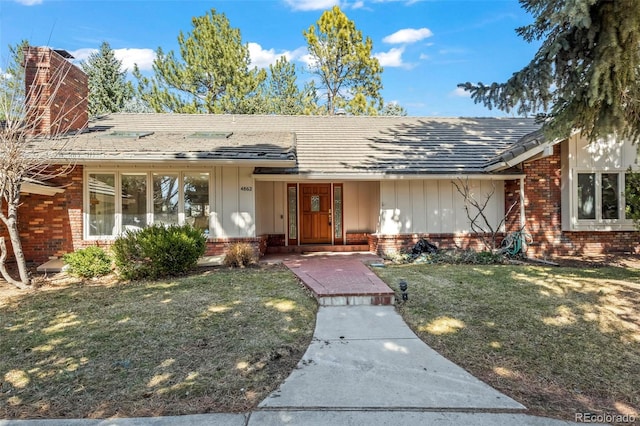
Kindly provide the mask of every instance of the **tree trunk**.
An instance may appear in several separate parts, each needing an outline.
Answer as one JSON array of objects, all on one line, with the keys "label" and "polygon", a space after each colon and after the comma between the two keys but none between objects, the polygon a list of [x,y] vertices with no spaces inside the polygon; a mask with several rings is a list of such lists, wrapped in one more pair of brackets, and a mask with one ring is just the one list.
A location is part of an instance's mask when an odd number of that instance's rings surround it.
[{"label": "tree trunk", "polygon": [[27,289],[31,288],[30,281],[26,269],[26,261],[25,263],[21,247],[19,251],[22,258],[22,262],[17,260],[17,252],[14,246],[14,252],[16,252],[16,259],[21,280],[17,280],[12,277],[7,270],[6,267],[7,249],[4,237],[0,237],[0,273],[5,280],[10,284],[22,289]]}]

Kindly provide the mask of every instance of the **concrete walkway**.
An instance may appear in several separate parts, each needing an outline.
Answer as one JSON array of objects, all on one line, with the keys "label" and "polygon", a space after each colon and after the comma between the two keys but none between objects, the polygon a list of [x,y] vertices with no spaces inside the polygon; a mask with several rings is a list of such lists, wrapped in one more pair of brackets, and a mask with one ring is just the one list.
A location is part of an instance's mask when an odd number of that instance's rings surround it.
[{"label": "concrete walkway", "polygon": [[[255,411],[244,414],[209,414],[169,417],[94,420],[0,420],[0,426],[81,426],[88,425],[111,426],[228,425],[232,426],[261,425],[426,425],[435,424],[444,426],[473,425],[485,426],[520,425],[544,426],[579,425],[575,423],[525,415],[524,406],[480,381],[461,368],[441,356],[421,341],[404,322],[393,306],[369,305],[351,306],[323,306],[319,308],[313,340],[297,367],[278,389],[261,402]],[[338,267],[343,271],[360,268],[328,259],[323,262],[303,264],[305,260],[297,259],[298,267],[318,283],[322,283],[321,276],[315,268],[330,269]],[[322,285],[335,291],[339,282],[327,282]],[[356,257],[351,257],[349,261],[363,263]]]}]

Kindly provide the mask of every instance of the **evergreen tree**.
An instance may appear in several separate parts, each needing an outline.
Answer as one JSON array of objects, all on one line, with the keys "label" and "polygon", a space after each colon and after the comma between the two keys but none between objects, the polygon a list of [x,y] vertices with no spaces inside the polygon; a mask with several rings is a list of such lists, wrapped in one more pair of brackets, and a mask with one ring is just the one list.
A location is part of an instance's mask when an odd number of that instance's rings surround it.
[{"label": "evergreen tree", "polygon": [[395,102],[386,103],[382,110],[380,111],[380,115],[389,116],[406,116],[408,115],[407,111],[404,107],[399,104]]},{"label": "evergreen tree", "polygon": [[[25,40],[13,46],[8,45],[8,58],[3,58],[7,61],[4,69],[0,68],[0,120],[6,120],[7,113],[13,117],[22,112],[25,101],[24,58],[24,49],[30,44]],[[20,111],[11,111],[10,108],[18,108]]]},{"label": "evergreen tree", "polygon": [[380,92],[382,88],[381,75],[383,70],[377,59],[372,56],[372,41],[368,36],[364,41],[361,31],[357,30],[354,22],[348,19],[338,6],[334,6],[332,9],[324,12],[317,23],[303,33],[307,41],[309,52],[313,59],[313,63],[310,67],[311,72],[320,78],[321,89],[326,90],[326,110],[328,114],[334,114],[336,110],[344,108],[347,112],[357,115],[374,115],[382,108],[383,102]]},{"label": "evergreen tree", "polygon": [[474,101],[488,107],[525,114],[543,113],[547,137],[566,137],[574,130],[579,130],[591,140],[612,135],[639,141],[640,134],[640,0],[520,0],[523,7],[535,17],[533,24],[515,30],[528,43],[539,39],[543,43],[530,63],[504,83],[494,83],[490,85],[465,83],[458,85],[471,92]]},{"label": "evergreen tree", "polygon": [[270,114],[287,115],[299,115],[307,113],[312,109],[313,101],[309,95],[309,87],[307,86],[301,91],[298,85],[295,65],[290,62],[283,56],[277,60],[275,64],[270,65],[267,78],[262,85],[261,95],[265,102],[265,109],[264,113]]},{"label": "evergreen tree", "polygon": [[108,42],[104,41],[101,45],[99,51],[90,55],[88,59],[81,64],[82,69],[88,75],[89,95],[89,114],[93,116],[103,114],[119,112],[124,110],[126,104],[130,101],[133,96],[133,88],[130,82],[126,82],[126,71],[122,71],[122,61],[118,60],[115,55]]},{"label": "evergreen tree", "polygon": [[219,14],[213,9],[204,16],[192,18],[193,31],[185,35],[181,31],[178,37],[181,61],[173,51],[166,53],[160,48],[157,49],[153,67],[155,76],[149,79],[145,77],[136,69],[133,74],[138,80],[138,92],[142,100],[148,103],[155,112],[198,113],[251,113],[262,108],[255,96],[257,89],[266,76],[266,72],[250,68],[250,59],[248,47],[242,43],[240,31],[231,27],[228,20],[224,14]]}]

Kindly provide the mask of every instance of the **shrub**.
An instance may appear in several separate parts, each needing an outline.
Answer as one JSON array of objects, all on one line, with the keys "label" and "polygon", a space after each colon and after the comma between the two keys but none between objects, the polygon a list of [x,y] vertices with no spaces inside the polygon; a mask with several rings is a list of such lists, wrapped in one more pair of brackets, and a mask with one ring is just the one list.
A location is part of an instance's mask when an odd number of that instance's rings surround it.
[{"label": "shrub", "polygon": [[161,277],[183,274],[196,266],[198,258],[205,253],[206,239],[202,231],[189,225],[180,226],[174,225],[168,226],[154,225],[137,231],[128,231],[116,239],[112,248],[116,265],[121,276],[127,279],[155,279]]},{"label": "shrub", "polygon": [[112,266],[112,258],[101,248],[96,246],[93,246],[78,250],[72,253],[64,254],[63,259],[64,263],[69,266],[69,273],[86,278],[91,278],[105,275],[111,272]]},{"label": "shrub", "polygon": [[230,245],[225,256],[224,260],[224,264],[229,267],[244,267],[256,262],[256,259],[253,247],[247,243],[235,243]]}]

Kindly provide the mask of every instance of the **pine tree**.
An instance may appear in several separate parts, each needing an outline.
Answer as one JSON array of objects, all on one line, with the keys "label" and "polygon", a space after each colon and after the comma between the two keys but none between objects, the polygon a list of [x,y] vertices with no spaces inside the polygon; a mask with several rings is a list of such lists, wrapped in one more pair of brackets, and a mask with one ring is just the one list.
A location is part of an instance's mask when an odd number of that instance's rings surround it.
[{"label": "pine tree", "polygon": [[458,85],[471,92],[474,102],[509,112],[513,110],[520,114],[535,114],[541,112],[548,138],[565,137],[576,129],[592,140],[614,135],[636,141],[640,140],[640,0],[520,0],[522,6],[536,18],[533,24],[515,30],[526,42],[543,41],[531,62],[504,83],[494,83],[490,85],[465,83]]},{"label": "pine tree", "polygon": [[295,66],[283,56],[277,60],[275,64],[270,65],[267,78],[262,84],[260,96],[265,100],[265,109],[264,113],[270,114],[287,115],[297,115],[308,114],[313,107],[314,102],[309,95],[309,87],[307,86],[301,91],[298,85]]},{"label": "pine tree", "polygon": [[88,75],[89,95],[89,112],[92,116],[123,111],[126,105],[131,99],[133,95],[133,89],[131,83],[127,82],[126,77],[126,71],[122,71],[122,61],[118,60],[115,55],[108,42],[104,41],[101,45],[99,51],[90,55],[88,59],[81,64],[82,69]]},{"label": "pine tree", "polygon": [[6,120],[8,115],[15,116],[16,112],[9,109],[18,107],[21,111],[25,101],[25,89],[24,70],[23,66],[24,62],[24,48],[29,45],[26,40],[22,40],[19,44],[8,46],[8,54],[7,62],[4,69],[0,69],[0,121]]},{"label": "pine tree", "polygon": [[383,102],[380,92],[382,88],[381,75],[383,70],[377,59],[372,56],[373,43],[369,37],[363,40],[362,32],[356,29],[355,23],[347,18],[337,5],[330,10],[325,11],[316,24],[303,33],[307,41],[309,53],[314,60],[309,70],[320,78],[320,88],[326,90],[326,110],[328,114],[334,114],[336,110],[344,108],[347,112],[357,115],[374,115],[382,108]]},{"label": "pine tree", "polygon": [[155,76],[147,79],[136,69],[133,74],[138,80],[138,94],[155,112],[198,113],[252,113],[262,108],[255,95],[260,83],[266,76],[266,72],[250,68],[250,59],[248,47],[242,43],[240,31],[232,27],[224,14],[219,14],[213,9],[204,16],[192,18],[192,32],[185,35],[181,31],[178,37],[180,49],[180,61],[172,50],[166,54],[161,48],[157,49],[153,67]]}]

